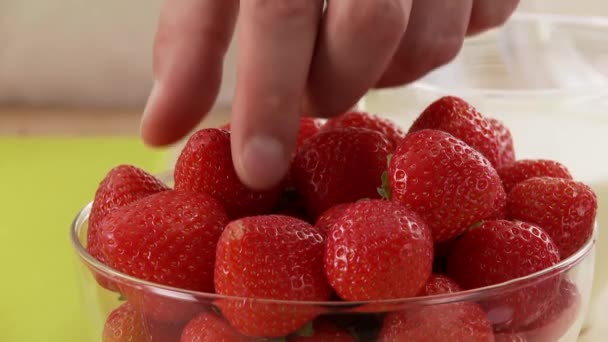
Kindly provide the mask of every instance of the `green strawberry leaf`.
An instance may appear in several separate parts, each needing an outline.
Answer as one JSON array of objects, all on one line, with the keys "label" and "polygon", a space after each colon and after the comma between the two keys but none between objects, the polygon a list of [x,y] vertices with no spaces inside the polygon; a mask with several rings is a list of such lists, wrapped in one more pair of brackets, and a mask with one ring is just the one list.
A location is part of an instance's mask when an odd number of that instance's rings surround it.
[{"label": "green strawberry leaf", "polygon": [[221,311],[217,306],[213,305],[212,304],[211,309],[215,314],[216,314],[220,316],[224,316],[223,315]]},{"label": "green strawberry leaf", "polygon": [[383,173],[381,177],[382,185],[377,190],[382,199],[389,200],[390,200],[391,196],[391,192],[390,187],[388,183],[388,171],[383,172]]},{"label": "green strawberry leaf", "polygon": [[479,221],[471,225],[468,230],[470,231],[475,229],[479,227],[483,224],[484,221],[482,220]]},{"label": "green strawberry leaf", "polygon": [[393,154],[388,154],[387,157],[387,170],[390,166],[390,163],[393,156]]},{"label": "green strawberry leaf", "polygon": [[299,329],[296,333],[296,335],[304,337],[312,337],[314,334],[314,328],[312,320],[305,325]]}]

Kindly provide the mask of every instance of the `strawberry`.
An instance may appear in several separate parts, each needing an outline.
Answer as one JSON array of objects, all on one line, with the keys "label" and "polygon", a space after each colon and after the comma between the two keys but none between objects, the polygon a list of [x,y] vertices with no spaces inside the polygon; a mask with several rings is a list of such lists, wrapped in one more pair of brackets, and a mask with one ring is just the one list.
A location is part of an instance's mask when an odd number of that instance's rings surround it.
[{"label": "strawberry", "polygon": [[324,125],[322,121],[318,119],[309,117],[302,117],[300,120],[300,125],[297,138],[296,151],[307,141],[312,137],[318,133]]},{"label": "strawberry", "polygon": [[369,113],[361,112],[356,112],[348,112],[330,119],[326,123],[322,130],[326,130],[338,128],[355,127],[368,129],[379,132],[386,136],[389,141],[396,147],[405,136],[405,132],[401,128],[391,121]]},{"label": "strawberry", "polygon": [[87,236],[87,249],[90,254],[101,262],[105,262],[103,255],[99,247],[99,228],[103,220],[111,212],[150,195],[170,189],[157,178],[134,166],[128,165],[119,165],[109,171],[97,189],[89,217],[89,226]]},{"label": "strawberry", "polygon": [[546,311],[536,320],[529,325],[524,329],[525,333],[529,340],[533,341],[546,342],[558,341],[568,330],[576,320],[581,309],[581,298],[579,293],[575,284],[567,280],[563,280],[560,284],[559,290],[556,296],[552,298]]},{"label": "strawberry", "polygon": [[512,135],[509,129],[500,121],[496,119],[492,118],[486,118],[490,124],[491,128],[495,133],[497,137],[498,141],[498,160],[497,165],[501,166],[505,166],[511,164],[516,160],[513,140]]},{"label": "strawberry", "polygon": [[317,219],[315,225],[323,234],[327,234],[333,224],[342,216],[344,212],[352,203],[343,203],[332,207],[327,210],[320,215]]},{"label": "strawberry", "polygon": [[568,179],[573,179],[571,174],[565,166],[558,162],[549,160],[535,160],[528,159],[524,160],[519,160],[511,164],[500,167],[497,171],[503,183],[503,185],[507,193],[509,193],[515,185],[530,178],[539,177],[550,177]]},{"label": "strawberry", "polygon": [[106,320],[102,334],[102,342],[161,342],[178,341],[181,333],[182,326],[170,324],[163,324],[146,319],[145,315],[129,302],[125,302],[110,313]]},{"label": "strawberry", "polygon": [[319,319],[314,321],[312,327],[312,332],[309,336],[303,335],[292,335],[287,338],[287,342],[308,342],[306,341],[315,342],[356,342],[352,335],[346,331],[338,327],[326,319]]},{"label": "strawberry", "polygon": [[[479,305],[473,302],[457,302],[441,305],[432,305],[410,310],[387,313],[384,326],[380,334],[379,341],[453,341],[458,342],[481,341],[485,342],[493,340],[492,326],[485,316],[484,312]],[[460,287],[448,277],[439,275],[432,275],[420,294],[424,296],[437,295],[457,292],[461,291]]]},{"label": "strawberry", "polygon": [[197,193],[170,190],[152,195],[114,211],[107,216],[101,227],[100,245],[109,266],[119,271],[144,280],[190,290],[213,292],[213,273],[215,258],[215,246],[228,219],[220,203],[208,195]]},{"label": "strawberry", "polygon": [[462,291],[461,287],[453,280],[447,276],[439,274],[431,274],[426,283],[419,293],[419,296],[430,296],[442,294],[451,293]]},{"label": "strawberry", "polygon": [[461,140],[485,156],[494,167],[500,167],[499,158],[499,154],[500,146],[499,137],[488,120],[484,117],[471,105],[458,97],[448,96],[439,99],[428,106],[419,117],[415,120],[408,133],[416,132],[425,129],[434,129],[446,132]]},{"label": "strawberry", "polygon": [[340,297],[348,301],[390,299],[415,296],[426,282],[431,272],[433,252],[431,232],[425,222],[414,212],[394,202],[379,200],[363,200],[350,205],[331,227],[327,234],[327,244],[325,252],[325,272],[329,282]]},{"label": "strawberry", "polygon": [[234,219],[246,216],[269,213],[275,205],[280,195],[281,187],[261,192],[252,191],[240,181],[233,166],[230,144],[230,133],[224,130],[216,129],[202,129],[191,136],[179,157],[175,167],[175,190],[193,191],[207,193],[218,200],[224,207],[229,217]]},{"label": "strawberry", "polygon": [[157,293],[147,288],[128,283],[124,283],[119,286],[121,292],[135,308],[145,314],[146,319],[149,319],[159,323],[178,324],[184,325],[201,312],[207,309],[208,305],[206,306],[200,302],[174,298],[162,293]]},{"label": "strawberry", "polygon": [[[320,301],[329,299],[332,292],[323,274],[323,255],[325,239],[318,229],[305,222],[289,216],[269,215],[243,218],[229,223],[222,234],[217,246],[217,255],[215,271],[215,291],[224,295],[264,299],[308,301]],[[311,306],[290,305],[271,302],[260,302],[235,299],[223,299],[216,303],[226,318],[237,330],[246,335],[262,337],[281,337],[295,331],[318,314],[317,310]]]},{"label": "strawberry", "polygon": [[[559,251],[547,233],[539,227],[523,222],[513,222],[504,220],[484,221],[477,227],[465,233],[461,238],[457,240],[448,259],[448,274],[465,289],[472,289],[497,284],[534,273],[552,266],[559,262]],[[517,326],[534,320],[546,306],[548,300],[555,291],[556,283],[552,278],[539,284],[506,294],[486,305],[486,311],[494,313],[492,317],[498,313],[507,312],[509,317],[501,318],[500,324],[506,324],[510,327]]]},{"label": "strawberry", "polygon": [[211,312],[205,312],[196,317],[187,324],[182,333],[180,342],[203,342],[207,341],[222,342],[255,342],[257,339],[245,336],[235,330],[221,317]]},{"label": "strawberry", "polygon": [[379,198],[377,189],[381,184],[381,177],[386,168],[386,157],[393,149],[392,145],[383,134],[362,128],[338,128],[321,132],[311,138],[304,144],[296,155],[292,164],[292,175],[296,189],[301,195],[312,219],[316,219],[324,211],[338,204],[357,201],[362,198]]},{"label": "strawberry", "polygon": [[549,235],[558,247],[562,258],[567,258],[584,245],[592,235],[597,209],[597,198],[591,188],[584,184],[573,180],[543,177],[529,179],[518,184],[513,188],[508,197],[508,215],[510,219],[525,221],[542,227]]},{"label": "strawberry", "polygon": [[148,342],[148,336],[144,322],[143,315],[138,311],[128,302],[126,302],[111,312],[105,323],[102,335],[102,342]]},{"label": "strawberry", "polygon": [[504,204],[506,197],[499,176],[486,158],[465,143],[447,133],[436,130],[423,130],[407,134],[389,162],[388,183],[393,200],[419,213],[431,228],[435,242],[441,242],[457,236],[475,223],[495,215]]}]

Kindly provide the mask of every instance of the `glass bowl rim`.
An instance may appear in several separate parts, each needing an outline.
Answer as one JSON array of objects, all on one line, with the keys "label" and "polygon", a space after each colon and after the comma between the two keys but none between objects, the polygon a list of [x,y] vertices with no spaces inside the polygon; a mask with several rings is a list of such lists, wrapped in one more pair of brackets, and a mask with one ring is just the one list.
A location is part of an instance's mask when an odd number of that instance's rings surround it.
[{"label": "glass bowl rim", "polygon": [[544,280],[549,277],[564,273],[578,264],[590,254],[596,242],[599,230],[596,220],[593,229],[593,233],[586,243],[576,252],[553,266],[528,275],[497,284],[459,292],[431,296],[359,301],[308,301],[282,300],[225,295],[177,288],[148,281],[128,275],[112,268],[90,255],[80,240],[81,228],[87,220],[93,203],[89,202],[85,207],[80,210],[72,222],[70,230],[70,237],[71,243],[78,256],[88,268],[116,282],[127,283],[131,286],[137,286],[149,289],[156,294],[181,300],[190,300],[194,297],[198,302],[202,299],[213,301],[218,300],[253,301],[257,303],[278,304],[294,306],[322,306],[334,310],[371,305],[380,305],[417,306],[445,304],[455,302],[477,301],[517,290],[522,287],[526,287]]},{"label": "glass bowl rim", "polygon": [[[466,87],[458,89],[460,93],[473,94],[477,96],[519,96],[524,97],[553,96],[567,94],[574,92],[585,94],[591,91],[603,90],[608,93],[608,83],[604,85],[587,85],[559,87],[545,87],[533,89],[476,87]],[[566,25],[574,25],[589,29],[598,28],[608,30],[608,17],[600,16],[583,16],[545,13],[535,13],[519,12],[512,15],[505,25],[539,23],[548,23],[555,26]],[[450,92],[450,87],[426,81],[424,78],[410,84],[409,87],[423,91],[433,93],[443,93]],[[462,49],[465,49],[468,45],[483,44],[489,44],[483,39],[487,33],[483,33],[478,36],[471,37],[463,43]],[[393,87],[395,88],[378,89],[377,91],[393,91],[402,87]],[[502,30],[499,27],[493,31]]]}]

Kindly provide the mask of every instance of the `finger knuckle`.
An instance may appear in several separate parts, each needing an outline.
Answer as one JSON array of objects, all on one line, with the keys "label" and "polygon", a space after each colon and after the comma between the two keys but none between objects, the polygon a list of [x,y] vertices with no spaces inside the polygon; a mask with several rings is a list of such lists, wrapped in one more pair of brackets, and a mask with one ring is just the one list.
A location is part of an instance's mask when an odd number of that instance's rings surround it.
[{"label": "finger knuckle", "polygon": [[519,3],[519,0],[507,0],[502,2],[500,6],[496,6],[491,8],[483,8],[477,11],[473,11],[468,30],[473,33],[478,33],[501,26],[506,23],[516,9]]},{"label": "finger knuckle", "polygon": [[447,64],[456,58],[460,51],[462,47],[463,41],[460,37],[454,37],[445,39],[440,42],[431,45],[428,49],[427,56],[430,57],[431,66],[429,67],[434,68]]}]

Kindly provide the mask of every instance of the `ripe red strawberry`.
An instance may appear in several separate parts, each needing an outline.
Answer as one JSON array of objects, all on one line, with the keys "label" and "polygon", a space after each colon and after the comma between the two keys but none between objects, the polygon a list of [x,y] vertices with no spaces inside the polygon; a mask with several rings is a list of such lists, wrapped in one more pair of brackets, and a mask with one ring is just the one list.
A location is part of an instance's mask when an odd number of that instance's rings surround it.
[{"label": "ripe red strawberry", "polygon": [[563,280],[560,285],[559,291],[554,298],[552,298],[547,309],[539,318],[524,329],[525,333],[530,341],[549,342],[557,341],[565,334],[575,321],[581,308],[581,298],[579,293],[575,284],[567,280]]},{"label": "ripe red strawberry", "polygon": [[336,221],[327,234],[327,244],[325,252],[325,272],[329,282],[340,297],[348,301],[390,299],[415,296],[425,284],[431,272],[433,255],[431,232],[425,222],[414,212],[394,202],[379,200],[363,200],[350,205]]},{"label": "ripe red strawberry", "polygon": [[298,133],[297,140],[296,151],[310,138],[318,133],[324,125],[322,121],[318,119],[309,117],[302,117],[300,121],[300,127]]},{"label": "ripe red strawberry", "polygon": [[451,293],[462,291],[461,287],[452,279],[447,276],[440,274],[431,274],[423,288],[421,290],[418,296],[429,296],[442,294]]},{"label": "ripe red strawberry", "polygon": [[352,203],[343,203],[332,207],[327,210],[320,215],[317,219],[315,225],[322,233],[326,235],[329,230],[334,223],[342,216],[345,211]]},{"label": "ripe red strawberry", "polygon": [[512,219],[524,221],[540,226],[546,231],[558,247],[562,258],[567,258],[583,246],[592,235],[597,209],[597,198],[591,188],[584,184],[573,180],[543,177],[529,179],[518,184],[513,188],[508,197],[508,216]]},{"label": "ripe red strawberry", "polygon": [[[318,229],[303,221],[288,216],[270,215],[266,216],[249,217],[234,221],[227,225],[218,243],[215,273],[215,288],[217,293],[234,296],[264,299],[311,301],[328,300],[333,293],[323,274],[323,256],[325,239]],[[225,299],[216,303],[229,322],[240,332],[247,335],[261,337],[281,337],[295,331],[317,315],[318,311],[310,306],[304,306]]]},{"label": "ripe red strawberry", "polygon": [[203,342],[207,341],[220,342],[254,342],[258,339],[242,335],[233,328],[221,317],[211,312],[205,312],[196,317],[187,324],[182,333],[180,342]]},{"label": "ripe red strawberry", "polygon": [[221,205],[209,195],[170,190],[152,195],[110,213],[101,226],[100,246],[108,265],[119,271],[138,278],[184,289],[213,292],[213,274],[216,244],[228,219]]},{"label": "ripe red strawberry", "polygon": [[[485,342],[493,340],[492,326],[485,316],[484,312],[479,305],[473,302],[456,302],[442,305],[431,305],[417,309],[394,312],[387,314],[383,328],[380,334],[379,341],[418,341],[422,342],[445,341],[460,341],[464,342],[475,341]],[[420,295],[427,296],[451,293],[461,291],[460,287],[448,277],[439,275],[432,275]]]},{"label": "ripe red strawberry", "polygon": [[356,342],[356,339],[346,331],[338,327],[326,319],[319,319],[313,322],[313,330],[311,336],[293,335],[288,337],[286,342]]},{"label": "ripe red strawberry", "polygon": [[208,308],[203,303],[195,301],[190,301],[183,299],[179,299],[152,291],[148,288],[133,284],[121,283],[119,286],[121,292],[136,309],[144,313],[146,318],[159,323],[168,323],[176,325],[184,325],[194,317]]},{"label": "ripe red strawberry", "polygon": [[296,155],[292,165],[292,175],[296,189],[301,195],[312,219],[316,219],[324,211],[338,204],[352,202],[364,198],[380,198],[377,190],[381,185],[381,177],[386,168],[386,159],[388,154],[392,152],[393,146],[383,134],[362,128],[339,128],[321,132],[311,138],[302,147]]},{"label": "ripe red strawberry", "polygon": [[495,133],[497,137],[498,141],[498,161],[497,165],[504,166],[513,163],[516,159],[513,140],[512,135],[509,129],[500,121],[496,119],[492,118],[486,118],[490,124],[491,128]]},{"label": "ripe red strawberry", "polygon": [[110,212],[153,194],[170,189],[157,178],[134,166],[128,165],[119,165],[109,171],[97,189],[89,218],[89,226],[87,234],[87,249],[89,253],[100,261],[105,262],[104,258],[99,248],[99,228],[102,221]]},{"label": "ripe red strawberry", "polygon": [[410,133],[426,129],[434,129],[446,132],[461,140],[485,156],[494,167],[498,167],[502,166],[499,161],[499,150],[501,150],[498,134],[494,131],[492,126],[488,120],[484,117],[471,105],[465,101],[459,98],[451,96],[447,96],[439,99],[428,106],[412,125],[409,131]]},{"label": "ripe red strawberry", "polygon": [[506,196],[499,177],[495,170],[483,156],[468,145],[447,133],[436,130],[421,130],[407,135],[390,160],[388,178],[392,199],[419,213],[431,228],[435,242],[444,241],[457,236],[473,224],[497,214],[504,203]]},{"label": "ripe red strawberry", "polygon": [[269,213],[275,205],[280,195],[280,187],[262,192],[252,191],[240,181],[233,166],[230,145],[230,133],[224,130],[216,129],[202,129],[191,136],[179,157],[175,167],[175,186],[176,190],[194,191],[208,194],[217,199],[224,207],[229,217],[233,219],[253,215]]},{"label": "ripe red strawberry", "polygon": [[110,313],[105,323],[102,335],[102,342],[148,342],[148,336],[144,322],[143,315],[132,306],[129,302],[126,302]]},{"label": "ripe red strawberry", "polygon": [[[552,266],[559,262],[559,251],[547,233],[540,228],[524,222],[514,222],[502,220],[484,222],[478,227],[467,232],[456,242],[448,259],[448,274],[465,289],[472,289],[500,283],[528,275]],[[556,281],[550,279],[537,285],[530,286],[519,291],[512,292],[498,298],[491,303],[487,303],[486,311],[501,312],[506,312],[510,314],[500,322],[494,322],[511,327],[516,327],[534,320],[542,313],[548,301],[556,290]]]},{"label": "ripe red strawberry", "polygon": [[129,302],[125,302],[110,313],[106,320],[102,334],[102,342],[161,342],[178,341],[183,325],[169,324],[164,324],[147,319],[145,315]]},{"label": "ripe red strawberry", "polygon": [[390,120],[371,114],[363,112],[348,112],[330,119],[326,123],[322,130],[326,130],[338,128],[355,127],[368,129],[379,132],[385,135],[395,148],[405,136],[405,132],[398,126]]},{"label": "ripe red strawberry", "polygon": [[515,185],[530,178],[539,177],[548,177],[568,179],[573,179],[571,174],[565,166],[558,162],[549,160],[535,160],[527,159],[525,160],[519,160],[511,164],[500,167],[497,171],[501,178],[506,192],[509,193]]}]

